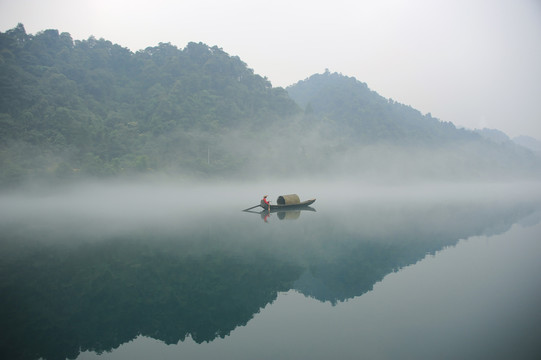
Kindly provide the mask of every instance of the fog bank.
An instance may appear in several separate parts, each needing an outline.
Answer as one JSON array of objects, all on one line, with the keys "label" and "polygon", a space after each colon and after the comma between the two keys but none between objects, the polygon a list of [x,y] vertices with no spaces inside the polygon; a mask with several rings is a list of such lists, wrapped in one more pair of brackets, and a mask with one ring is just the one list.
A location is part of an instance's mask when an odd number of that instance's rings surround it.
[{"label": "fog bank", "polygon": [[[38,236],[58,231],[98,238],[134,232],[138,229],[152,232],[167,229],[174,231],[194,229],[216,223],[260,221],[240,211],[258,204],[263,194],[267,194],[273,203],[279,195],[297,193],[302,200],[317,198],[313,206],[317,211],[316,216],[324,218],[338,214],[349,217],[355,216],[369,228],[370,223],[365,221],[375,214],[386,216],[391,213],[406,220],[408,211],[416,208],[476,206],[513,206],[517,204],[541,204],[541,185],[535,182],[493,183],[418,183],[410,185],[378,185],[349,180],[323,181],[306,179],[295,181],[227,182],[178,182],[161,180],[138,182],[101,181],[76,184],[62,188],[0,193],[0,236],[33,229]],[[311,220],[311,214],[303,217]]]}]

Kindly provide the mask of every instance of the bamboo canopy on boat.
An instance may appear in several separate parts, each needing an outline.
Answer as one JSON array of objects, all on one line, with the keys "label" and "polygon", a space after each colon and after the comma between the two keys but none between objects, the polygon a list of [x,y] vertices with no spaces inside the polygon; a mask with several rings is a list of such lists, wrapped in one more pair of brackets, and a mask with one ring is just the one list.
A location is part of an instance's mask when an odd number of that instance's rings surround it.
[{"label": "bamboo canopy on boat", "polygon": [[277,198],[277,204],[280,205],[293,205],[300,204],[300,199],[298,195],[296,194],[291,194],[287,195],[282,195]]}]

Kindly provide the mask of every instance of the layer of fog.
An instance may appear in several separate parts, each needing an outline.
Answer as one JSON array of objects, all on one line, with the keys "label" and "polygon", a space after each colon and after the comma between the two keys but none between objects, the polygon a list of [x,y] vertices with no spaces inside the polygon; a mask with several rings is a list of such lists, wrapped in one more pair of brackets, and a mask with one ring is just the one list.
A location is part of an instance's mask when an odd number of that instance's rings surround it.
[{"label": "layer of fog", "polygon": [[[297,193],[302,200],[317,198],[313,206],[317,212],[303,214],[298,223],[302,225],[303,220],[321,224],[331,218],[339,222],[341,216],[345,227],[355,225],[355,231],[373,235],[397,232],[402,227],[415,226],[429,228],[453,216],[457,217],[457,209],[466,209],[461,216],[474,224],[477,209],[482,206],[488,212],[496,212],[499,207],[511,207],[525,204],[530,212],[538,210],[541,203],[541,184],[536,182],[492,183],[419,183],[407,185],[377,185],[350,180],[322,181],[307,178],[295,181],[225,182],[197,182],[162,180],[122,182],[116,181],[87,182],[54,189],[35,189],[24,191],[0,193],[0,237],[31,231],[38,237],[47,234],[49,238],[56,233],[75,239],[87,237],[104,238],[143,231],[156,232],[168,230],[180,232],[199,229],[217,224],[217,228],[237,227],[261,222],[258,216],[241,210],[257,205],[264,194],[268,194],[273,203],[279,195]],[[440,209],[440,217],[432,219],[433,224],[425,224],[429,220],[418,214],[430,215],[431,209]],[[414,213],[417,209],[423,209],[420,213]],[[520,216],[532,215],[527,212]]]}]

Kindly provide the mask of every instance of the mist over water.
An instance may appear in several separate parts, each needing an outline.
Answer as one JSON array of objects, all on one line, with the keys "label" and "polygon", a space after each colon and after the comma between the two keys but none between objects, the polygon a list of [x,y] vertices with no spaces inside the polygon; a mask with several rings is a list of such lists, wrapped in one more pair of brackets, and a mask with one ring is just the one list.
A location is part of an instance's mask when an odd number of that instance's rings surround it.
[{"label": "mist over water", "polygon": [[[504,324],[496,324],[470,353],[459,351],[465,339],[452,335],[462,332],[463,320],[454,328],[446,321],[481,300],[486,303],[482,318],[470,318],[476,328],[483,329],[482,321],[509,305],[491,297],[497,287],[512,289],[516,303],[524,306],[520,316],[508,316],[508,325],[518,334],[529,337],[538,317],[523,317],[534,311],[532,297],[539,299],[541,286],[532,257],[540,252],[534,237],[541,219],[541,187],[535,182],[493,183],[470,183],[420,182],[403,185],[376,184],[348,179],[332,180],[302,179],[294,181],[197,182],[147,179],[143,180],[86,182],[59,188],[32,188],[0,194],[0,277],[2,334],[6,334],[0,349],[8,358],[19,357],[29,348],[34,355],[22,358],[137,358],[142,353],[155,354],[169,353],[167,358],[192,357],[252,358],[274,353],[273,358],[286,358],[299,353],[301,358],[324,358],[329,350],[308,346],[308,338],[329,345],[340,359],[362,355],[382,357],[376,348],[361,339],[372,339],[392,358],[399,347],[412,356],[421,354],[413,336],[401,337],[391,328],[415,328],[420,337],[440,331],[424,353],[434,355],[453,342],[457,346],[451,355],[487,354],[481,347],[502,336]],[[246,213],[241,210],[257,205],[265,193],[275,203],[278,195],[297,193],[302,200],[317,198],[311,210],[265,216],[260,207]],[[491,258],[501,262],[494,276],[482,269],[492,266],[482,246],[463,246],[476,237],[495,244]],[[505,350],[520,344],[524,353],[532,354],[532,342],[516,337],[498,348]],[[460,307],[453,308],[453,300],[440,297],[451,284],[457,293],[464,293]],[[428,311],[415,307],[416,319],[392,309],[424,303]],[[437,271],[442,281],[415,293],[416,282],[436,281],[429,273]],[[471,264],[457,276],[475,279],[480,283],[465,283],[452,276],[465,264]],[[507,261],[495,255],[503,251],[515,254]],[[516,284],[504,283],[520,273]],[[284,335],[275,343],[277,327]],[[470,286],[480,286],[473,293]]]},{"label": "mist over water", "polygon": [[316,206],[348,208],[352,206],[358,208],[368,205],[382,205],[449,204],[469,202],[474,203],[535,201],[541,192],[539,183],[535,182],[417,182],[403,185],[395,184],[379,184],[348,179],[330,181],[305,179],[290,182],[271,179],[266,181],[247,182],[163,181],[111,181],[83,182],[60,188],[36,188],[2,192],[0,205],[1,223],[6,224],[29,219],[73,222],[100,221],[129,226],[130,225],[158,223],[175,225],[188,222],[191,217],[217,212],[229,216],[239,210],[258,204],[263,195],[268,194],[272,203],[279,195],[297,193],[302,200],[317,198]]}]

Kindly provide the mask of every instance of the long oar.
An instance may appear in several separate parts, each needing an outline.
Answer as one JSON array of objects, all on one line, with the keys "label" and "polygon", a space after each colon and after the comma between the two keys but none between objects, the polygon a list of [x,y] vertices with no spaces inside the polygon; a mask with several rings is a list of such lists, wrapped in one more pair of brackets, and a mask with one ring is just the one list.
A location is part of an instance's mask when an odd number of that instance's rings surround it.
[{"label": "long oar", "polygon": [[252,207],[242,210],[243,211],[247,211],[255,208],[261,205],[258,205],[260,204],[256,205]]}]

